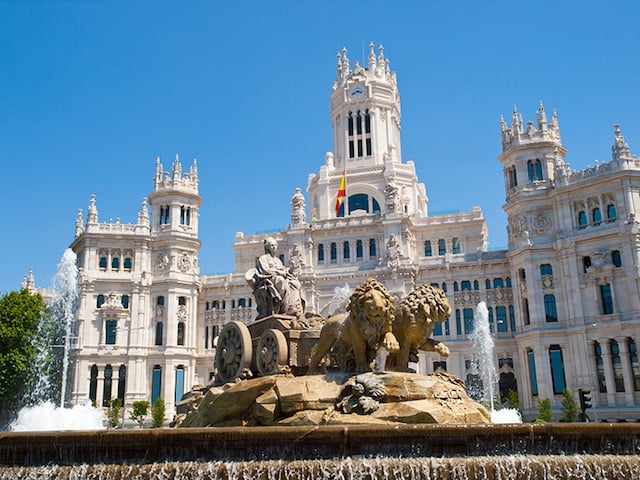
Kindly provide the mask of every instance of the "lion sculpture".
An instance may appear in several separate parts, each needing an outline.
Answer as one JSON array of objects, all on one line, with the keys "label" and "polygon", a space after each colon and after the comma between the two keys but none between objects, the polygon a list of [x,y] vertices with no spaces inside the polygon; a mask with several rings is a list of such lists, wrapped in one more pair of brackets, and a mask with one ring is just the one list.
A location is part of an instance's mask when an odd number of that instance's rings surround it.
[{"label": "lion sculpture", "polygon": [[400,304],[395,311],[395,319],[392,330],[400,346],[399,350],[388,357],[386,367],[392,370],[407,371],[409,362],[412,356],[412,351],[420,350],[437,352],[444,357],[449,357],[449,349],[445,344],[430,338],[437,323],[444,323],[451,314],[451,307],[444,291],[430,285],[424,284],[411,292]]},{"label": "lion sculpture", "polygon": [[316,369],[327,353],[331,352],[339,368],[344,371],[366,372],[370,370],[370,364],[375,358],[378,347],[382,346],[390,352],[396,352],[400,347],[392,331],[392,324],[394,320],[394,311],[393,300],[383,285],[373,279],[368,279],[356,288],[351,296],[347,309],[348,313],[341,313],[329,318],[321,330],[319,342],[316,350],[311,359],[310,366],[312,371]]}]

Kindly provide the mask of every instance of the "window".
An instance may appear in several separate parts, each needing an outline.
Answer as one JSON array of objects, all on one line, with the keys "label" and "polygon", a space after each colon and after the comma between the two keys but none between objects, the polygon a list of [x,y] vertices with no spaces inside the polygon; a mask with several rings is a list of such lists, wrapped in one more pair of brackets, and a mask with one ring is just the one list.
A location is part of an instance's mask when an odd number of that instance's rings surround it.
[{"label": "window", "polygon": [[350,245],[348,241],[345,241],[343,245],[343,259],[346,260],[350,259]]},{"label": "window", "polygon": [[443,331],[441,323],[436,323],[433,330],[433,335],[436,336],[442,336]]},{"label": "window", "polygon": [[151,402],[153,405],[161,395],[161,384],[162,370],[159,365],[154,365],[152,372],[152,391]]},{"label": "window", "polygon": [[611,222],[616,220],[617,216],[616,208],[614,204],[608,204],[606,208],[607,221]]},{"label": "window", "polygon": [[111,365],[106,365],[104,371],[103,393],[103,397],[102,406],[108,408],[111,400],[112,386],[112,381],[113,371]]},{"label": "window", "polygon": [[544,276],[549,275],[549,276],[553,275],[553,273],[552,266],[549,264],[543,264],[540,266],[540,270],[541,276]]},{"label": "window", "polygon": [[592,210],[592,221],[594,225],[597,225],[601,223],[602,219],[600,208],[597,207]]},{"label": "window", "polygon": [[357,240],[356,245],[356,255],[357,259],[362,259],[363,257],[363,244],[362,240]]},{"label": "window", "polygon": [[471,281],[467,280],[465,280],[461,282],[461,290],[464,291],[466,290],[469,291],[471,290]]},{"label": "window", "polygon": [[204,349],[207,349],[209,344],[209,326],[205,326],[205,332],[204,345]]},{"label": "window", "polygon": [[238,300],[238,307],[246,308],[246,299],[244,298],[242,298]]},{"label": "window", "polygon": [[578,227],[580,228],[584,228],[587,224],[587,216],[585,211],[579,211],[578,214]]},{"label": "window", "polygon": [[105,302],[105,296],[102,294],[97,295],[96,308],[100,308]]},{"label": "window", "polygon": [[112,260],[111,265],[111,269],[114,270],[119,270],[120,262],[119,257],[113,257]]},{"label": "window", "polygon": [[620,354],[620,349],[618,344],[616,340],[611,340],[610,344],[612,365],[615,384],[616,392],[620,393],[625,391],[624,384],[622,365]]},{"label": "window", "polygon": [[159,306],[164,306],[165,300],[164,296],[159,296],[158,295],[156,304]]},{"label": "window", "polygon": [[445,322],[445,335],[450,335],[450,323],[448,317],[447,320]]},{"label": "window", "polygon": [[530,314],[528,298],[523,298],[522,304],[524,319],[524,325],[530,325]]},{"label": "window", "polygon": [[334,242],[332,242],[330,246],[330,258],[331,262],[336,262],[337,258],[337,244]]},{"label": "window", "polygon": [[562,351],[559,345],[551,345],[549,348],[549,357],[553,388],[554,394],[558,395],[562,394],[566,387],[565,375],[564,368]]},{"label": "window", "polygon": [[527,163],[527,167],[529,182],[541,181],[543,180],[542,167],[541,161],[538,159],[536,159],[535,162],[530,160]]},{"label": "window", "polygon": [[181,365],[176,368],[175,375],[175,403],[179,402],[182,398],[184,394],[184,366]]},{"label": "window", "polygon": [[105,256],[101,256],[99,259],[99,269],[102,270],[106,270],[107,266],[107,257]]},{"label": "window", "polygon": [[454,288],[454,292],[458,292],[459,290],[459,286],[457,281],[454,281],[453,288]]},{"label": "window", "polygon": [[610,284],[600,285],[601,311],[602,314],[614,314],[612,294]]},{"label": "window", "polygon": [[491,289],[491,283],[490,279],[486,279],[485,282],[485,289]]},{"label": "window", "polygon": [[369,240],[369,254],[370,258],[375,258],[377,255],[376,240],[372,238],[372,239]]},{"label": "window", "polygon": [[611,253],[611,257],[612,263],[614,266],[618,268],[622,266],[622,262],[621,255],[619,250],[613,250]]},{"label": "window", "polygon": [[510,277],[507,277],[506,280],[506,288],[512,288],[512,285]]},{"label": "window", "polygon": [[459,254],[461,251],[460,242],[459,238],[453,238],[452,241],[452,253],[455,254]]},{"label": "window", "polygon": [[110,345],[116,345],[116,336],[117,320],[105,320],[105,344]]},{"label": "window", "polygon": [[444,239],[439,239],[438,242],[438,253],[441,257],[442,256],[446,254],[446,244]]},{"label": "window", "polygon": [[583,264],[583,272],[586,273],[591,266],[592,265],[590,256],[585,256],[582,258]]},{"label": "window", "polygon": [[511,166],[513,167],[508,168],[507,173],[508,171],[509,187],[510,188],[515,188],[518,184],[517,179],[517,175],[515,166]]},{"label": "window", "polygon": [[446,372],[447,368],[446,361],[434,361],[433,364],[433,368],[434,372]]},{"label": "window", "polygon": [[362,210],[369,213],[369,196],[366,194],[357,194],[349,196],[348,201],[349,213],[358,210]]},{"label": "window", "polygon": [[98,372],[98,368],[95,364],[91,366],[90,373],[89,397],[89,398],[92,403],[96,403],[97,397],[97,390]]},{"label": "window", "polygon": [[634,388],[635,391],[640,391],[640,364],[638,360],[638,355],[636,343],[633,339],[629,338],[628,342],[629,360],[631,365],[631,369],[633,374]]},{"label": "window", "polygon": [[558,318],[557,315],[556,300],[554,294],[544,294],[544,300],[545,318],[546,322],[557,322]]},{"label": "window", "polygon": [[599,391],[601,393],[606,393],[606,380],[603,360],[602,355],[602,350],[600,345],[598,342],[594,342],[594,349],[597,375]]},{"label": "window", "polygon": [[506,306],[496,306],[496,310],[497,332],[507,332],[508,330],[507,315]]},{"label": "window", "polygon": [[532,396],[537,396],[538,394],[537,376],[536,374],[535,359],[533,350],[529,349],[528,348],[527,353],[528,367],[530,384]]},{"label": "window", "polygon": [[185,323],[183,322],[179,322],[177,328],[177,345],[182,346],[184,346],[185,340]]},{"label": "window", "polygon": [[473,331],[473,309],[469,308],[465,308],[464,310],[463,308],[464,329],[464,333],[467,334],[471,334]]},{"label": "window", "polygon": [[118,375],[117,398],[121,400],[124,404],[125,391],[126,385],[126,365],[120,365]]},{"label": "window", "polygon": [[474,280],[473,285],[473,287],[474,291],[478,291],[479,289],[479,284],[478,280]]},{"label": "window", "polygon": [[511,331],[514,332],[516,331],[516,326],[514,308],[511,304],[508,308],[509,310],[509,318]]},{"label": "window", "polygon": [[502,278],[494,278],[493,283],[493,288],[504,288],[504,283]]},{"label": "window", "polygon": [[190,225],[190,207],[185,206],[181,206],[180,215],[180,224],[183,225]]},{"label": "window", "polygon": [[159,226],[160,225],[166,225],[170,223],[170,207],[169,205],[160,206]]},{"label": "window", "polygon": [[125,309],[128,309],[129,307],[129,296],[127,295],[122,295],[121,300],[122,307]]},{"label": "window", "polygon": [[184,296],[179,296],[178,299],[178,305],[183,306],[187,305],[186,304],[186,297]]},{"label": "window", "polygon": [[490,332],[493,333],[494,331],[494,320],[493,307],[488,307],[488,317]]},{"label": "window", "polygon": [[460,310],[458,309],[455,310],[456,326],[456,331],[457,335],[462,335],[461,320]]},{"label": "window", "polygon": [[163,321],[162,323],[161,321],[156,323],[155,334],[155,346],[159,346],[163,345]]},{"label": "window", "polygon": [[424,244],[424,255],[427,257],[431,257],[432,255],[432,245],[430,240],[426,240]]},{"label": "window", "polygon": [[324,246],[323,244],[319,244],[318,249],[318,263],[323,263],[324,261],[325,255],[324,250]]},{"label": "window", "polygon": [[442,285],[442,289],[446,294],[447,290],[447,286],[446,282],[443,282]]},{"label": "window", "polygon": [[124,260],[123,265],[124,270],[127,271],[131,271],[132,267],[132,260],[130,257],[126,257]]}]

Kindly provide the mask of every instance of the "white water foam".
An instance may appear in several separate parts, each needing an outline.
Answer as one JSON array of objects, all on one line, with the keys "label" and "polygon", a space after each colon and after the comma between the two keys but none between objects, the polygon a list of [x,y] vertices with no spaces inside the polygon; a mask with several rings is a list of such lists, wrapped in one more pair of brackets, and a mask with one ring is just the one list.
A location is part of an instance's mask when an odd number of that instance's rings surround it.
[{"label": "white water foam", "polygon": [[57,407],[49,401],[30,407],[26,407],[20,410],[18,417],[10,426],[10,431],[54,431],[77,430],[104,430],[103,413],[101,410],[90,405],[76,405],[71,408],[65,408]]}]

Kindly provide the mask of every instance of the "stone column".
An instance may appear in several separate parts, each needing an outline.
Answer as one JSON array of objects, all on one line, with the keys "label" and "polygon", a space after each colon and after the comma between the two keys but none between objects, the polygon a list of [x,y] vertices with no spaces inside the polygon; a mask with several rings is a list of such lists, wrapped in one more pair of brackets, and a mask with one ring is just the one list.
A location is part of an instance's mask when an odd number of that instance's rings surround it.
[{"label": "stone column", "polygon": [[597,339],[601,347],[601,353],[603,361],[607,394],[607,400],[608,406],[615,406],[615,392],[616,394],[615,382],[613,374],[613,369],[609,339]]},{"label": "stone column", "polygon": [[622,367],[623,377],[625,392],[625,404],[631,407],[634,403],[634,387],[633,374],[631,368],[630,357],[628,349],[628,337],[615,337],[618,343]]}]

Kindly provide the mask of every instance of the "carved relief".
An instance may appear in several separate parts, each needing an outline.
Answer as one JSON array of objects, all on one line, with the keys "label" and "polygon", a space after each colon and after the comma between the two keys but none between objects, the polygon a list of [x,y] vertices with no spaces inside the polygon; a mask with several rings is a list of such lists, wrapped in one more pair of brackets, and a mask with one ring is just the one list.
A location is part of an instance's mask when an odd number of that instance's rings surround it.
[{"label": "carved relief", "polygon": [[186,252],[182,252],[178,260],[178,269],[182,272],[186,273],[187,271],[188,273],[191,268],[192,262],[190,257]]},{"label": "carved relief", "polygon": [[540,234],[544,233],[551,227],[551,223],[547,216],[541,213],[539,213],[533,217],[533,229],[535,233]]},{"label": "carved relief", "polygon": [[186,320],[188,316],[188,314],[187,307],[184,305],[180,305],[178,306],[177,315],[178,319],[182,320]]},{"label": "carved relief", "polygon": [[155,265],[157,271],[159,272],[163,272],[167,270],[168,270],[170,259],[169,261],[169,256],[165,253],[161,253],[156,256]]},{"label": "carved relief", "polygon": [[498,305],[511,304],[513,301],[513,294],[511,289],[501,288],[489,290],[487,292],[487,301],[489,304]]},{"label": "carved relief", "polygon": [[462,292],[458,292],[454,293],[454,301],[455,305],[465,305],[476,306],[480,301],[480,296],[479,292],[475,291],[464,291]]}]

